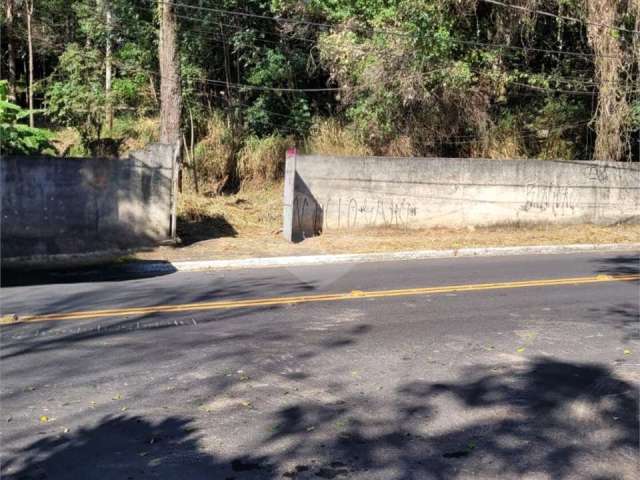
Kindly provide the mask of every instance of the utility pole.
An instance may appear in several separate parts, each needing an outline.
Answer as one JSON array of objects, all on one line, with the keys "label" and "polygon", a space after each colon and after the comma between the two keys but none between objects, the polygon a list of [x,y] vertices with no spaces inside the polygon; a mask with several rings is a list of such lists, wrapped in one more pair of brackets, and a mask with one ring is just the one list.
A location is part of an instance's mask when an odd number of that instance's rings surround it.
[{"label": "utility pole", "polygon": [[182,103],[180,78],[179,55],[177,45],[177,23],[174,5],[162,0],[158,0],[160,23],[159,54],[160,78],[160,142],[175,145],[181,140],[180,130]]}]

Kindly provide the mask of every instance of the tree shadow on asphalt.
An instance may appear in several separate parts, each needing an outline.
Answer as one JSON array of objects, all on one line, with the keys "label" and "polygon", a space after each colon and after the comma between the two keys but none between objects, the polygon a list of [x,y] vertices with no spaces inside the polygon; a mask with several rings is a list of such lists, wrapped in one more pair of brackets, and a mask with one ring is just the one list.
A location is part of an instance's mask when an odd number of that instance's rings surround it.
[{"label": "tree shadow on asphalt", "polygon": [[[0,359],[7,359],[31,353],[64,347],[70,347],[99,338],[102,339],[134,332],[165,329],[183,326],[193,322],[199,324],[249,317],[255,313],[279,309],[279,306],[252,308],[239,308],[217,311],[203,319],[204,315],[188,311],[180,315],[179,322],[174,314],[163,318],[162,313],[128,314],[123,317],[102,318],[84,320],[80,326],[76,326],[73,320],[60,322],[52,321],[25,323],[18,322],[0,326],[0,331],[3,349]],[[252,298],[256,291],[265,291],[276,292],[280,295],[291,295],[308,292],[314,290],[315,285],[298,281],[283,281],[276,278],[266,278],[259,280],[248,280],[233,282],[226,281],[224,288],[213,288],[196,295],[180,289],[161,290],[150,287],[150,297],[160,299],[153,303],[142,304],[145,307],[202,302],[206,301],[239,300]],[[51,302],[45,306],[45,313],[52,312],[81,311],[86,309],[85,305],[95,305],[94,309],[100,309],[102,305],[110,309],[112,299],[105,295],[103,290],[97,289],[90,292],[82,291],[74,295],[69,295],[58,301]],[[135,307],[143,306],[136,303]]]},{"label": "tree shadow on asphalt", "polygon": [[93,478],[161,478],[219,479],[331,478],[450,479],[461,478],[566,478],[603,479],[632,478],[637,467],[638,441],[638,398],[636,388],[600,364],[570,363],[540,357],[523,364],[472,367],[462,372],[461,381],[446,383],[419,381],[404,382],[391,396],[347,395],[335,401],[306,400],[285,405],[270,416],[270,427],[254,433],[258,444],[244,446],[244,455],[235,458],[203,450],[195,422],[172,417],[155,426],[140,418],[118,417],[105,419],[96,427],[61,436],[50,436],[34,442],[5,464],[5,471],[17,470],[5,478]]},{"label": "tree shadow on asphalt", "polygon": [[62,284],[69,284],[95,282],[118,282],[158,277],[168,275],[178,271],[169,261],[162,261],[136,260],[135,262],[118,264],[113,262],[108,264],[70,268],[31,269],[3,269],[0,273],[0,286],[4,288],[11,287]]},{"label": "tree shadow on asphalt", "polygon": [[33,443],[17,456],[4,462],[2,478],[15,480],[58,479],[124,479],[159,478],[163,479],[212,478],[224,478],[225,473],[231,475],[232,469],[228,462],[223,463],[200,449],[198,433],[188,418],[170,417],[157,423],[153,423],[140,417],[121,415],[103,418],[96,426],[45,437]]},{"label": "tree shadow on asphalt", "polygon": [[[627,302],[591,310],[594,314],[615,322],[618,322],[623,333],[623,341],[630,341],[640,339],[640,302],[637,301],[633,303]],[[640,257],[636,254],[622,255],[593,261],[598,264],[597,273],[613,275],[636,275],[640,274]],[[639,280],[630,280],[629,283],[640,284]]]},{"label": "tree shadow on asphalt", "polygon": [[616,322],[622,333],[622,338],[623,342],[635,341],[640,340],[640,303],[632,303],[627,302],[609,306],[605,308],[591,309],[593,314],[601,318],[606,318],[610,321]]},{"label": "tree shadow on asphalt", "polygon": [[[523,478],[529,475],[545,478],[631,478],[637,467],[638,443],[638,400],[636,387],[616,377],[602,365],[562,362],[540,357],[522,368],[503,366],[468,368],[462,375],[463,381],[445,384],[420,381],[406,383],[397,390],[391,416],[369,415],[361,408],[348,408],[349,404],[362,406],[362,400],[350,399],[328,410],[326,406],[311,403],[281,410],[276,421],[281,427],[278,432],[267,439],[267,443],[289,438],[292,446],[283,456],[286,460],[327,452],[318,473],[323,469],[328,478],[355,475],[363,478],[372,477],[388,472],[388,478],[410,479],[491,478]],[[310,439],[305,427],[320,422],[345,426],[334,438],[324,438],[319,445]]]},{"label": "tree shadow on asphalt", "polygon": [[613,257],[608,257],[601,259],[594,260],[592,261],[598,265],[596,271],[598,273],[614,275],[635,275],[640,274],[640,256],[637,254],[629,254],[627,255],[620,255]]}]

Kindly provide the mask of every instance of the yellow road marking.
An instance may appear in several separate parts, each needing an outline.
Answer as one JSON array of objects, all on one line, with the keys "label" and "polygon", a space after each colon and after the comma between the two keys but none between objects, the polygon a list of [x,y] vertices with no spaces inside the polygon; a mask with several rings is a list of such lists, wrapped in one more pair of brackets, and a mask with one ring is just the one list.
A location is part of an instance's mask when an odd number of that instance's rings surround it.
[{"label": "yellow road marking", "polygon": [[[390,290],[368,291],[355,290],[343,293],[262,298],[250,300],[235,300],[141,307],[127,307],[110,309],[55,313],[18,316],[17,322],[34,322],[52,320],[76,320],[109,317],[117,317],[159,313],[175,313],[195,311],[298,304],[302,303],[336,301],[370,298],[376,298],[479,291],[503,289],[571,285],[577,285],[606,282],[640,280],[640,274],[620,275],[605,275],[601,274],[593,276],[493,283],[469,284]],[[5,316],[0,320],[0,324],[10,323],[8,317],[12,319],[16,316]]]}]

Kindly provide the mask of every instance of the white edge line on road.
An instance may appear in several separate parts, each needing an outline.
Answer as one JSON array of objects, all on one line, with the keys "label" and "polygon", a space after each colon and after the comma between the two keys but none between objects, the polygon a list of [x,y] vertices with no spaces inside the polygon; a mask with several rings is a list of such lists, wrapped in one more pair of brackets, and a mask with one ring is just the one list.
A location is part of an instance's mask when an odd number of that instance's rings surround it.
[{"label": "white edge line on road", "polygon": [[584,244],[562,245],[505,247],[467,248],[443,250],[428,250],[355,254],[316,255],[253,258],[239,259],[147,263],[143,264],[132,263],[126,266],[129,272],[150,273],[168,271],[191,272],[213,270],[224,270],[254,268],[308,266],[353,263],[376,262],[465,257],[489,256],[553,254],[563,254],[599,251],[608,252],[640,250],[640,242],[630,244]]}]

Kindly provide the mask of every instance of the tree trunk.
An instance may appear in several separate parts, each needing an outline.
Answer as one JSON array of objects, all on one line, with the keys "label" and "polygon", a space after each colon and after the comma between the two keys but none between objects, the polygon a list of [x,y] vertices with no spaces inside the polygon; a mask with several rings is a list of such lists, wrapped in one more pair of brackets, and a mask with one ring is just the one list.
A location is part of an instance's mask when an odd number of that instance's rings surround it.
[{"label": "tree trunk", "polygon": [[33,53],[32,30],[32,19],[34,7],[34,0],[27,0],[25,3],[27,22],[28,57],[28,69],[29,83],[28,94],[29,116],[29,123],[30,127],[34,127],[33,100]]},{"label": "tree trunk", "polygon": [[17,91],[16,84],[16,56],[15,41],[13,31],[14,9],[15,9],[14,0],[6,0],[5,19],[5,24],[7,44],[8,79],[9,85],[9,90],[8,94],[10,100],[15,102],[17,97],[16,92]]},{"label": "tree trunk", "polygon": [[176,144],[180,139],[180,124],[182,105],[178,49],[177,48],[177,23],[173,4],[159,1],[160,21],[159,55],[160,73],[160,103],[161,107],[160,118],[160,143]]},{"label": "tree trunk", "polygon": [[586,0],[587,18],[592,22],[587,25],[588,40],[595,54],[594,58],[596,78],[598,85],[597,109],[593,122],[595,126],[596,138],[593,156],[594,160],[618,161],[624,159],[625,149],[625,121],[629,113],[629,107],[625,97],[621,74],[624,68],[625,60],[625,55],[617,35],[612,35],[612,30],[603,25],[617,25],[618,0]]},{"label": "tree trunk", "polygon": [[112,21],[112,17],[110,0],[104,0],[105,13],[105,17],[107,33],[105,53],[105,90],[107,102],[106,105],[106,122],[109,132],[111,132],[113,125],[113,108],[111,95],[112,77],[112,48],[111,41]]}]

